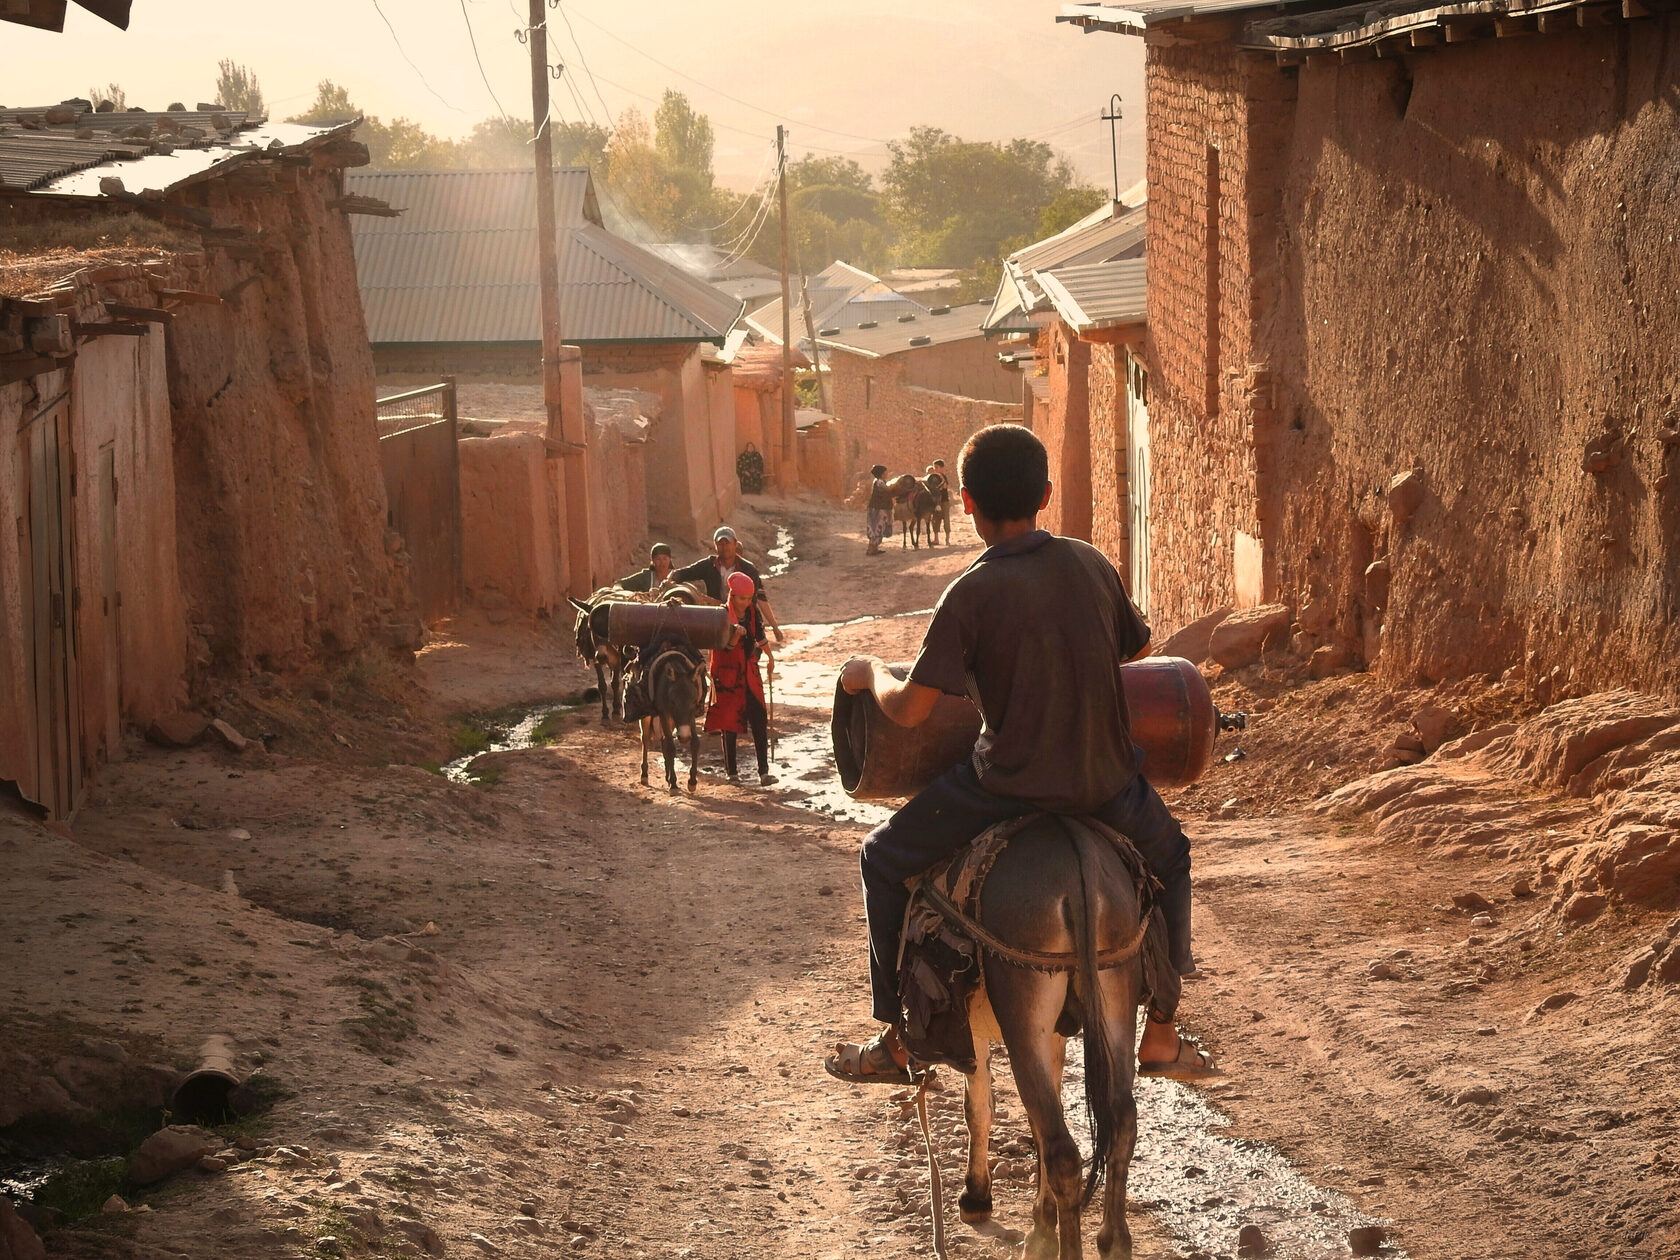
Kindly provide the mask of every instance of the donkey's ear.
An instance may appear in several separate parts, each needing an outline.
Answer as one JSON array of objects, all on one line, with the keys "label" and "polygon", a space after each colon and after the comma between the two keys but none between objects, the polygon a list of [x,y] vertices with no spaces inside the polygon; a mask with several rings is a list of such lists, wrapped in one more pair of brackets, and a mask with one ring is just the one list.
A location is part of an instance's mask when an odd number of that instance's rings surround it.
[{"label": "donkey's ear", "polygon": [[580,601],[573,597],[568,596],[568,602],[573,606],[575,610],[583,614],[589,614],[592,610],[590,606]]}]

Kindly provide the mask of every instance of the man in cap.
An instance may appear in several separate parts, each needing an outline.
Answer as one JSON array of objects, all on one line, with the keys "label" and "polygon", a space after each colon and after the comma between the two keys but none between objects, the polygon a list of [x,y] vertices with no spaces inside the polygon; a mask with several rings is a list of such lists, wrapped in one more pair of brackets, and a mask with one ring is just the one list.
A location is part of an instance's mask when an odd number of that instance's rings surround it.
[{"label": "man in cap", "polygon": [[699,584],[710,598],[722,605],[728,598],[728,578],[735,573],[743,573],[752,580],[756,594],[754,600],[773,632],[778,643],[784,642],[784,636],[766,594],[761,575],[753,564],[740,555],[739,542],[735,531],[727,525],[720,525],[713,533],[714,554],[672,573],[673,580]]},{"label": "man in cap", "polygon": [[648,567],[632,575],[618,580],[616,586],[621,590],[643,593],[647,593],[663,583],[670,577],[673,567],[673,551],[669,544],[658,542],[650,547]]}]

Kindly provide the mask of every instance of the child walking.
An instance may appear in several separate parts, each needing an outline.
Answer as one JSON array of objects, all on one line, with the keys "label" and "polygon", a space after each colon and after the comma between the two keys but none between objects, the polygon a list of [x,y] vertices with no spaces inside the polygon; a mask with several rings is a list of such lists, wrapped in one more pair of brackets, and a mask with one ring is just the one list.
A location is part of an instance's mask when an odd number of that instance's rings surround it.
[{"label": "child walking", "polygon": [[753,737],[760,785],[769,785],[776,781],[769,771],[767,713],[758,662],[761,655],[772,673],[775,665],[766,639],[763,616],[754,600],[755,588],[752,578],[738,571],[728,576],[728,605],[734,626],[731,646],[711,651],[711,667],[715,696],[706,718],[706,731],[722,733],[726,773],[731,784],[740,784],[737,757],[738,735],[749,728]]}]

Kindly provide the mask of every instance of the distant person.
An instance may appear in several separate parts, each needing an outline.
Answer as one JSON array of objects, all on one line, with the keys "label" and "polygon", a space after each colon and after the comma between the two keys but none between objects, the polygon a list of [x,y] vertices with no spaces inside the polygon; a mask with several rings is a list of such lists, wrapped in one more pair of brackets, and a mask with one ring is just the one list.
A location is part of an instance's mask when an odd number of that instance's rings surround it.
[{"label": "distant person", "polygon": [[764,634],[764,621],[756,603],[754,580],[743,572],[735,572],[727,579],[728,605],[732,623],[732,641],[728,647],[711,651],[711,670],[716,698],[706,714],[706,731],[722,734],[726,774],[731,784],[740,784],[737,756],[739,734],[750,729],[753,737],[760,785],[775,783],[768,764],[768,728],[764,689],[758,663],[762,655],[769,673],[774,671],[774,661]]},{"label": "distant person", "polygon": [[875,464],[870,471],[872,482],[866,512],[866,536],[868,544],[866,554],[880,554],[883,539],[892,533],[893,526],[892,510],[894,501],[892,488],[886,479],[887,467],[882,464]]},{"label": "distant person", "polygon": [[950,543],[950,496],[949,479],[945,471],[945,461],[936,459],[928,468],[924,482],[934,501],[934,514],[928,525],[930,542],[940,528],[943,524],[945,543]]},{"label": "distant person", "polygon": [[767,596],[761,576],[755,566],[740,555],[737,535],[731,527],[722,524],[714,531],[713,540],[714,554],[672,573],[670,577],[679,582],[699,584],[710,598],[722,605],[728,598],[727,580],[733,573],[743,573],[752,580],[756,594],[755,602],[780,644],[785,639]]},{"label": "distant person", "polygon": [[674,562],[672,549],[669,544],[661,542],[652,545],[649,552],[649,566],[632,575],[618,580],[615,586],[625,591],[648,593],[665,582],[671,575]]}]

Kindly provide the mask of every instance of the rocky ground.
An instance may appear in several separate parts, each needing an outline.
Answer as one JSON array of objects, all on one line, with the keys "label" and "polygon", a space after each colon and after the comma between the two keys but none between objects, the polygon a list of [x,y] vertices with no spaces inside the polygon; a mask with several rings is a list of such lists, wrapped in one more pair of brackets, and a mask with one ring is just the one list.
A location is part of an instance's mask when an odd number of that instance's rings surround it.
[{"label": "rocky ground", "polygon": [[[68,828],[0,814],[6,894],[0,906],[0,1157],[15,1188],[59,1170],[41,1191],[67,1218],[26,1205],[53,1256],[583,1255],[677,1257],[916,1255],[931,1249],[921,1136],[902,1096],[836,1086],[819,1068],[827,1043],[868,1028],[856,852],[867,818],[837,816],[820,749],[834,667],[855,650],[908,658],[940,589],[977,551],[966,529],[954,547],[864,557],[856,517],[806,502],[762,503],[795,531],[797,563],[772,591],[789,636],[778,691],[783,780],[773,789],[727,787],[712,764],[694,797],[641,787],[633,737],[581,704],[560,708],[545,726],[551,742],[481,758],[474,784],[428,770],[529,705],[565,702],[593,680],[572,657],[568,626],[444,625],[414,674],[370,664],[299,686],[258,678],[229,697],[225,715],[269,747],[164,749],[135,741]],[[1382,1221],[1390,1253],[1427,1257],[1651,1257],[1680,1254],[1680,1171],[1675,1162],[1680,957],[1670,852],[1676,715],[1645,697],[1580,697],[1544,710],[1516,684],[1397,691],[1345,671],[1318,680],[1287,656],[1212,676],[1221,707],[1252,712],[1248,730],[1222,737],[1213,771],[1176,801],[1195,845],[1199,979],[1187,985],[1184,1015],[1230,1073],[1209,1089],[1145,1088],[1133,1219],[1141,1256],[1235,1256],[1242,1225],[1257,1224],[1278,1256],[1346,1255],[1348,1223]],[[145,1186],[120,1159],[163,1121],[170,1090],[212,1033],[229,1036],[256,1115],[154,1144]],[[954,1256],[1007,1256],[1027,1225],[1032,1156],[1017,1100],[1005,1088],[996,1133],[998,1217],[981,1231],[948,1220]],[[947,1187],[961,1183],[960,1080],[946,1072],[933,1114]],[[29,1254],[32,1236],[0,1209],[0,1256]],[[1407,731],[1434,745],[1386,770]]]}]

